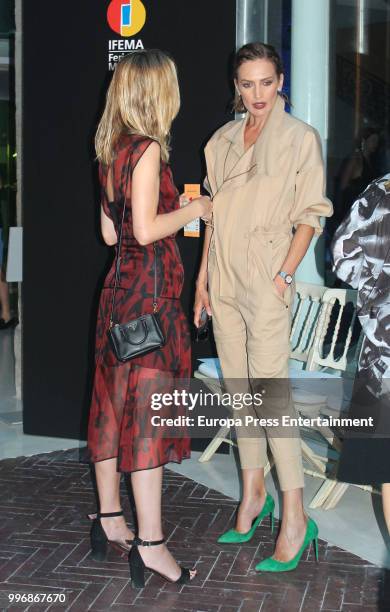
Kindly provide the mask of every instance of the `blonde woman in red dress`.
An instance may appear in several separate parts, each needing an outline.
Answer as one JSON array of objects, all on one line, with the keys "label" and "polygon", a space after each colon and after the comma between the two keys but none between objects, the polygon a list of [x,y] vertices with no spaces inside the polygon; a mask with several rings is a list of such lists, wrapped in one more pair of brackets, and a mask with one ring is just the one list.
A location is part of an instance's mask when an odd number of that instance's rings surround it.
[{"label": "blonde woman in red dress", "polygon": [[[122,239],[119,286],[115,298],[115,320],[124,323],[152,311],[154,284],[154,245],[156,249],[158,311],[166,339],[164,347],[124,363],[116,359],[107,337],[115,272],[115,260],[106,278],[100,297],[96,342],[96,368],[89,424],[88,443],[91,460],[95,466],[100,508],[98,515],[92,515],[91,546],[95,557],[104,559],[108,541],[128,551],[133,586],[144,586],[144,569],[149,568],[173,582],[184,583],[193,578],[196,572],[178,566],[164,542],[161,519],[162,466],[171,461],[180,462],[191,455],[189,437],[165,437],[161,428],[151,426],[150,393],[161,392],[161,380],[167,381],[173,389],[176,379],[190,378],[191,358],[188,325],[179,300],[184,280],[184,271],[175,237],[176,232],[190,221],[198,217],[210,217],[212,204],[208,198],[198,198],[180,208],[180,200],[168,163],[169,156],[168,141],[171,124],[179,109],[180,98],[175,65],[171,59],[157,49],[130,53],[118,64],[108,91],[106,105],[96,136],[96,150],[100,165],[100,178],[102,189],[101,220],[102,235],[107,245],[116,245],[124,198],[126,203]],[[119,492],[120,474],[130,473],[137,514],[138,532],[136,538],[127,526],[122,512]],[[173,417],[180,412],[180,406],[169,408],[169,416]]]}]

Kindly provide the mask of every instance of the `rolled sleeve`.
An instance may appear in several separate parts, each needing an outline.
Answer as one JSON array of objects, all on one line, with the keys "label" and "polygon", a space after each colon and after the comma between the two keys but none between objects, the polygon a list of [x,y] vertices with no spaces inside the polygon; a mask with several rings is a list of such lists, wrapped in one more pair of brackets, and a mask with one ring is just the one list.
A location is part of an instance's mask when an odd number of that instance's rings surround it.
[{"label": "rolled sleeve", "polygon": [[333,207],[331,201],[325,196],[325,177],[319,138],[316,132],[313,130],[307,132],[303,141],[296,179],[294,205],[291,214],[291,221],[295,228],[301,224],[309,225],[314,228],[316,235],[320,235],[323,230],[320,219],[323,217],[330,217],[333,213]]}]

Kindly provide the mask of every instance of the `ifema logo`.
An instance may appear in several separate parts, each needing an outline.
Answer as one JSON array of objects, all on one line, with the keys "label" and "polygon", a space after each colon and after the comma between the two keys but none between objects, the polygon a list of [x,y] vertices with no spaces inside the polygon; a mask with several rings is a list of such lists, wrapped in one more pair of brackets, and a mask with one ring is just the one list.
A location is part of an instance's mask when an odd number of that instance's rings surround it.
[{"label": "ifema logo", "polygon": [[146,20],[146,10],[141,0],[112,0],[108,6],[107,15],[107,20],[109,25],[112,30],[122,37],[108,40],[108,70],[113,71],[123,56],[130,52],[145,48],[141,39],[131,38],[143,28]]},{"label": "ifema logo", "polygon": [[138,33],[144,26],[146,19],[146,10],[144,5],[141,0],[112,0],[108,7],[107,18],[108,23],[112,30],[123,37],[131,37]]}]

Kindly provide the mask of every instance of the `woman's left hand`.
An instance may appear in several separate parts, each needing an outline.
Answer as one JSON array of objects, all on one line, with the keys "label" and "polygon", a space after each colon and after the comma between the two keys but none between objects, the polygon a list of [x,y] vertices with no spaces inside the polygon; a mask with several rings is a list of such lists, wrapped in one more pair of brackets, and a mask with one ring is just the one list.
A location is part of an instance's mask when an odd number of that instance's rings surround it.
[{"label": "woman's left hand", "polygon": [[283,279],[280,275],[276,275],[276,276],[273,281],[275,285],[280,296],[283,297],[284,295],[284,293],[287,287],[287,285]]}]

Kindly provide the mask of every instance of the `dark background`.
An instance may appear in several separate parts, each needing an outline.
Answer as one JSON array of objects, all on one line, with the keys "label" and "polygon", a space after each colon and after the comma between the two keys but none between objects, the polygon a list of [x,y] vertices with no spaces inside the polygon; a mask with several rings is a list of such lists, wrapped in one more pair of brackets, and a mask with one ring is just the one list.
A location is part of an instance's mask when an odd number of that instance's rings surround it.
[{"label": "dark background", "polygon": [[[99,190],[97,182],[97,165],[94,161],[93,137],[102,109],[106,89],[112,74],[108,72],[108,39],[121,38],[110,30],[106,20],[108,1],[85,0],[62,3],[60,15],[49,0],[23,2],[23,141],[23,174],[24,275],[23,290],[24,332],[23,337],[24,433],[77,438],[85,437],[93,369],[93,350],[98,294],[112,254],[102,242],[99,232]],[[232,117],[227,110],[231,97],[228,75],[228,62],[235,45],[235,0],[199,0],[195,2],[146,0],[147,20],[145,27],[134,38],[141,38],[145,47],[156,47],[170,52],[178,64],[183,107],[174,125],[172,164],[176,185],[202,182],[204,174],[202,151],[204,144],[215,129]],[[179,244],[187,273],[182,303],[190,316],[192,306],[192,294],[201,240],[179,236]],[[210,354],[213,347],[194,345],[194,357]]]}]

